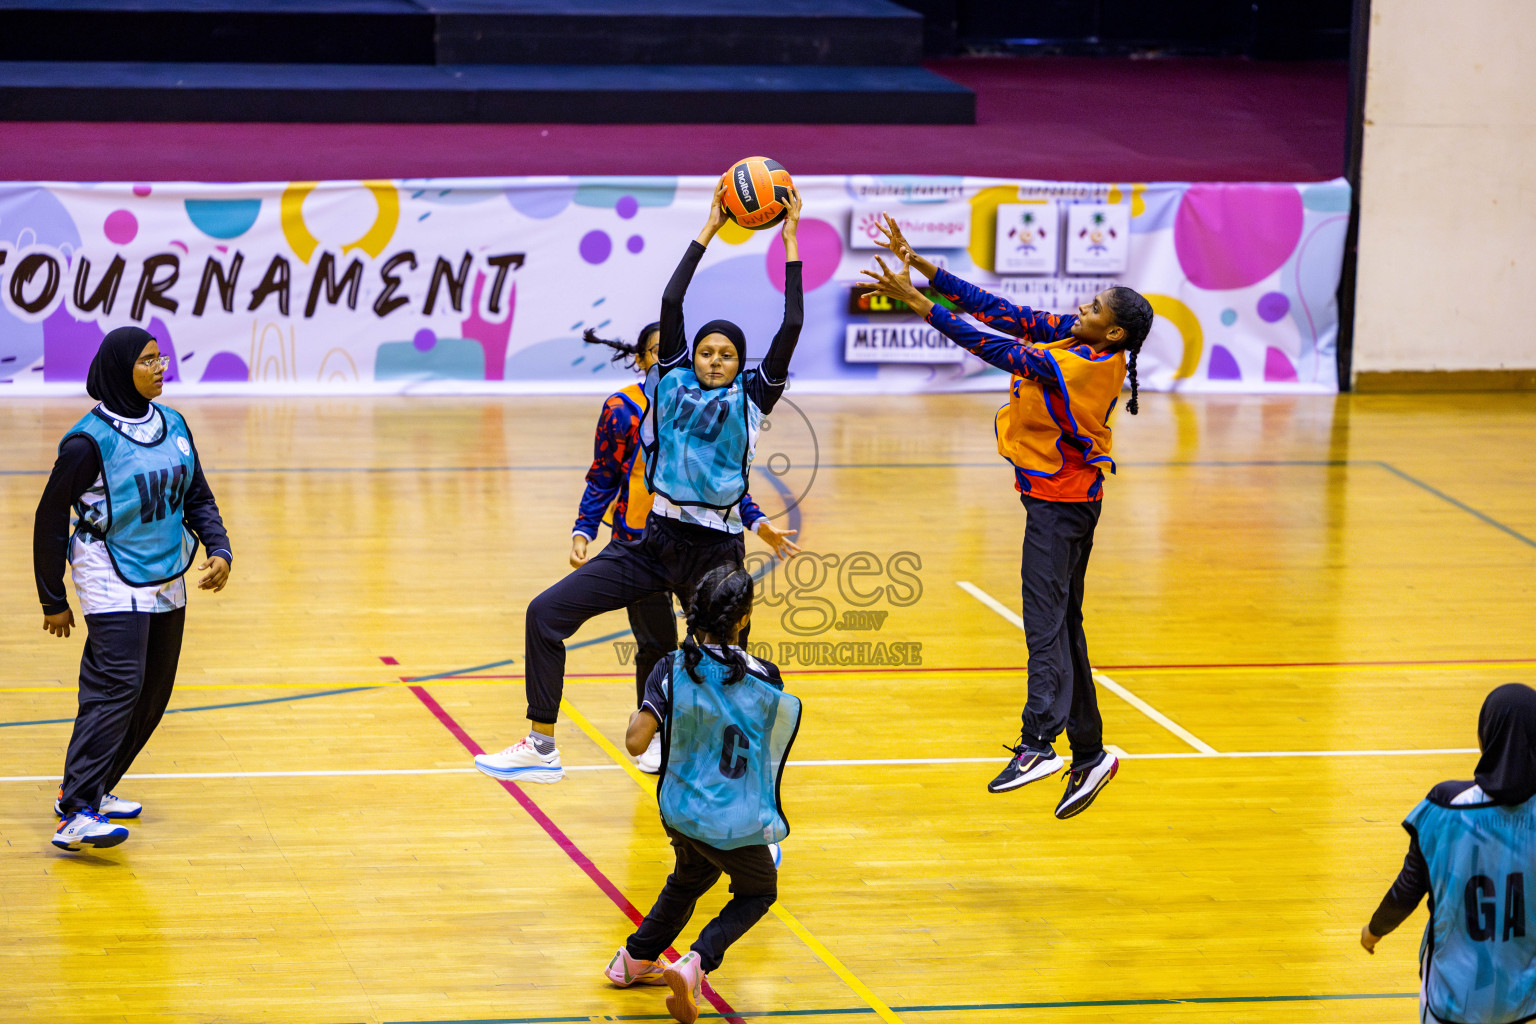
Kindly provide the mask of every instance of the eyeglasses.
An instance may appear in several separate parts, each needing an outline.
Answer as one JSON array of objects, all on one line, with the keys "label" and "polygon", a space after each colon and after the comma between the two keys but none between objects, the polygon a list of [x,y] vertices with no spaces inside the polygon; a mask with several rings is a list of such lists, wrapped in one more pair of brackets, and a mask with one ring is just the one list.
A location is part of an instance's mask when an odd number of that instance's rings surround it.
[{"label": "eyeglasses", "polygon": [[138,365],[148,370],[163,369],[168,367],[170,360],[168,356],[148,356],[138,360]]}]

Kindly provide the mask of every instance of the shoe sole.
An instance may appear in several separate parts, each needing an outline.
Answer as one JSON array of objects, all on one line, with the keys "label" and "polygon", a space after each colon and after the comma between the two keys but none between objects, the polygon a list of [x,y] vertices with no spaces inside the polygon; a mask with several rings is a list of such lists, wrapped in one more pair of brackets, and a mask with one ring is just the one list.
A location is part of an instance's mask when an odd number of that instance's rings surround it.
[{"label": "shoe sole", "polygon": [[989,792],[998,793],[1009,791],[1054,775],[1065,766],[1064,760],[1058,756],[1050,762],[1045,762],[1037,766],[1015,780],[1000,786],[989,783],[987,788]]},{"label": "shoe sole", "polygon": [[1085,810],[1093,803],[1097,796],[1117,774],[1120,761],[1117,757],[1109,772],[1099,782],[1086,797],[1076,802],[1068,808],[1066,813],[1062,813],[1062,808],[1058,807],[1055,816],[1061,820],[1067,820]]},{"label": "shoe sole", "polygon": [[502,781],[510,781],[552,784],[561,781],[564,777],[563,769],[528,768],[498,769],[482,764],[476,760],[475,767],[484,774]]},{"label": "shoe sole", "polygon": [[79,852],[81,846],[89,846],[100,849],[113,847],[122,843],[129,837],[126,832],[121,835],[111,835],[78,840],[79,845],[74,845],[69,842],[56,839],[51,841],[55,847],[70,852]]},{"label": "shoe sole", "polygon": [[646,765],[636,762],[636,767],[641,773],[649,775],[658,775],[660,772],[660,764],[654,766]]},{"label": "shoe sole", "polygon": [[669,968],[663,975],[665,982],[671,989],[672,994],[666,998],[665,1003],[667,1009],[675,1019],[683,1024],[695,1024],[699,1016],[698,1006],[693,997],[691,988],[681,974]]}]

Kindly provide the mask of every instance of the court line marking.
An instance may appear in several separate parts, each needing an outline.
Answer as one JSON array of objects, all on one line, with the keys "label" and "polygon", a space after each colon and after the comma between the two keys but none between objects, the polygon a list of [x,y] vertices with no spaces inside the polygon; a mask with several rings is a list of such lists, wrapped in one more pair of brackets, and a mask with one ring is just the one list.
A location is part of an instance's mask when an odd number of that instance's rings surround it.
[{"label": "court line marking", "polygon": [[1187,730],[1123,686],[1101,672],[1093,672],[1092,677],[1095,681],[1120,696],[1123,700],[1203,754],[1212,755],[1219,753],[1216,749]]},{"label": "court line marking", "polygon": [[[637,926],[645,918],[618,888],[517,783],[507,780],[493,780],[500,784],[573,862],[590,878],[611,902]],[[409,689],[426,708],[466,750],[477,756],[486,752],[423,687],[413,686]],[[700,990],[724,1018],[737,1024],[746,1023],[705,978]],[[666,951],[673,963],[680,957],[670,946]]]},{"label": "court line marking", "polygon": [[[786,908],[776,900],[769,908],[803,944],[868,1005],[871,1011],[889,1024],[904,1024],[899,1017],[855,975]],[[576,725],[617,764],[631,776],[654,805],[658,804],[652,779],[639,771],[578,709],[562,697],[561,708]]]},{"label": "court line marking", "polygon": [[[1118,683],[1100,672],[1093,672],[1093,678],[1155,722],[1203,754],[1212,755],[1218,753],[1215,748],[1206,743]],[[969,581],[956,581],[959,587],[1022,631],[1025,627],[1021,616]]]},{"label": "court line marking", "polygon": [[[1293,995],[1192,997],[969,1004],[925,1005],[907,1005],[895,1007],[896,1011],[912,1013],[984,1011],[1023,1009],[1053,1009],[1196,1004],[1203,1005],[1401,999],[1418,999],[1419,993],[1360,993]],[[585,1024],[595,1020],[618,1021],[670,1021],[674,1019],[670,1014],[627,1014],[509,1018],[474,1018],[435,1020],[392,1021],[385,1024]],[[873,1012],[861,1006],[801,1010],[769,1010],[744,1013],[748,1017],[762,1018],[866,1015]],[[716,1015],[701,1013],[700,1020]]]},{"label": "court line marking", "polygon": [[[379,689],[378,685],[364,685],[316,692],[219,704],[174,708],[169,708],[163,713],[168,714],[227,709],[294,701]],[[40,720],[0,722],[0,728],[20,726],[73,723],[76,717]],[[48,691],[73,692],[62,687],[48,688]]]},{"label": "court line marking", "polygon": [[1404,480],[1488,524],[1529,546],[1536,547],[1536,541],[1476,509],[1439,490],[1384,461],[1377,461],[1377,465]]},{"label": "court line marking", "polygon": [[[1388,757],[1475,755],[1481,752],[1476,748],[1439,748],[1295,751],[1228,751],[1209,754],[1200,752],[1159,752],[1131,754],[1113,744],[1106,747],[1125,760],[1163,760]],[[267,778],[429,776],[434,775],[479,774],[475,768],[420,768],[416,769],[316,769],[218,772],[130,773],[123,778],[134,781]],[[997,763],[999,756],[958,758],[840,759],[793,760],[786,763],[788,768],[839,767],[920,767]],[[563,765],[566,772],[605,772],[626,770],[625,764]],[[58,774],[0,776],[0,783],[57,782]]]}]

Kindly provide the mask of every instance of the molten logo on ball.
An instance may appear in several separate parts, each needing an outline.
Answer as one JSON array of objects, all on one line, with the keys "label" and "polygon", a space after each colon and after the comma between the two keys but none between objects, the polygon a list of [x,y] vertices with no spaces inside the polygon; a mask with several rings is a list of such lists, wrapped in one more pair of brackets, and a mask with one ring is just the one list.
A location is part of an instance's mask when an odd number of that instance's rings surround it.
[{"label": "molten logo on ball", "polygon": [[730,183],[724,198],[727,212],[736,223],[751,230],[765,229],[779,222],[787,211],[789,190],[794,187],[790,175],[780,163],[767,157],[749,157],[735,163],[727,173]]}]

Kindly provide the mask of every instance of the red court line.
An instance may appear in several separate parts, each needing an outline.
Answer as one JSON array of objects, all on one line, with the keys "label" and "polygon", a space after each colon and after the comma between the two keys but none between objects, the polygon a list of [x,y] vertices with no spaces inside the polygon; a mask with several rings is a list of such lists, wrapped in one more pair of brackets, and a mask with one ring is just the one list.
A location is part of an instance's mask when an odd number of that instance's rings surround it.
[{"label": "red court line", "polygon": [[[634,924],[639,925],[644,917],[623,894],[516,783],[495,779],[544,830],[560,848]],[[462,745],[474,756],[485,752],[422,686],[411,685],[409,689]],[[715,991],[706,979],[701,990],[717,1011],[733,1024],[745,1024],[726,1000]],[[677,952],[670,947],[666,952],[674,963],[678,957]]]},{"label": "red court line", "polygon": [[[1096,665],[1093,669],[1100,672],[1151,670],[1255,669],[1378,667],[1471,666],[1528,665],[1536,661],[1536,656],[1530,658],[1402,660],[1223,663],[1122,664]],[[884,673],[948,674],[953,673],[1025,673],[1029,670],[1023,665],[1001,666],[882,666],[805,668],[789,668],[794,676]],[[455,680],[522,680],[526,674],[455,674],[437,677],[437,682],[451,682]],[[566,673],[566,678],[608,679],[631,678],[633,673]]]}]

